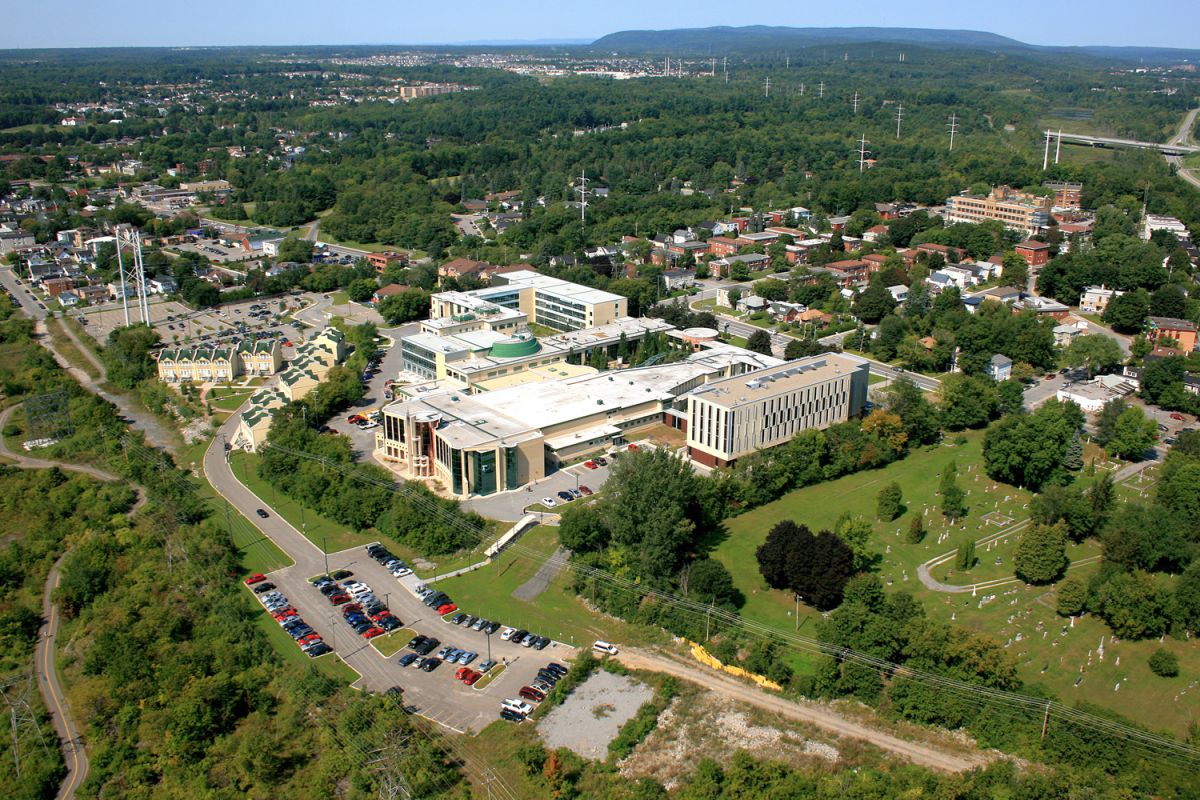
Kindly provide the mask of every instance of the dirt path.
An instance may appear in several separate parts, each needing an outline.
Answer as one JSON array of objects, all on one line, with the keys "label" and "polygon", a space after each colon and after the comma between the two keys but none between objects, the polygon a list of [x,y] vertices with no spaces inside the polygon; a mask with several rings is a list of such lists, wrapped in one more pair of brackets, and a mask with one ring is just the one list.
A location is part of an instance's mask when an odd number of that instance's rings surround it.
[{"label": "dirt path", "polygon": [[529,580],[513,590],[512,595],[520,600],[532,601],[540,595],[566,566],[570,551],[560,546],[546,560]]},{"label": "dirt path", "polygon": [[839,715],[832,709],[801,701],[795,701],[761,691],[723,674],[659,654],[636,650],[623,650],[617,658],[629,667],[669,673],[676,677],[702,686],[716,693],[795,720],[813,725],[836,735],[864,740],[878,747],[919,765],[945,772],[961,772],[987,763],[991,759],[983,753],[966,754],[940,749],[930,744],[908,741]]}]

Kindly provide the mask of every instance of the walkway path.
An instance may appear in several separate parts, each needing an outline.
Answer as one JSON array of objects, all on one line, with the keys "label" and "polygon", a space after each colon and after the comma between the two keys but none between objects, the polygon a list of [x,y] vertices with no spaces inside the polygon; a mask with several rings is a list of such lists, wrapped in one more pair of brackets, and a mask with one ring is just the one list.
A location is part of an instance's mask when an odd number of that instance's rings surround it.
[{"label": "walkway path", "polygon": [[864,740],[875,746],[900,756],[909,761],[933,769],[949,772],[960,772],[986,764],[990,759],[983,753],[956,752],[927,743],[909,741],[842,716],[833,709],[809,702],[793,700],[749,686],[732,677],[668,656],[641,650],[622,650],[617,659],[629,667],[667,673],[673,676],[699,685],[719,694],[824,730],[842,736]]},{"label": "walkway path", "polygon": [[518,599],[528,601],[533,601],[542,593],[565,567],[570,556],[570,551],[560,545],[546,560],[539,568],[537,572],[527,581],[513,590],[512,595]]}]

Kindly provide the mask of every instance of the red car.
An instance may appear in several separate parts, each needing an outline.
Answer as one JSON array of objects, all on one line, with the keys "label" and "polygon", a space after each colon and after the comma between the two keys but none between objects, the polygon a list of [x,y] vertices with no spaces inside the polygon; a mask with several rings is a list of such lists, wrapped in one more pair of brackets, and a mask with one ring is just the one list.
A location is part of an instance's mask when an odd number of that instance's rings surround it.
[{"label": "red car", "polygon": [[321,637],[317,634],[313,633],[305,636],[297,640],[297,645],[302,647],[307,644],[314,643],[321,640]]},{"label": "red car", "polygon": [[367,639],[371,639],[381,635],[385,632],[383,629],[376,626],[373,626],[362,633],[363,637]]},{"label": "red car", "polygon": [[457,669],[455,672],[454,676],[456,680],[463,680],[474,671],[469,668],[464,666]]},{"label": "red car", "polygon": [[589,469],[594,470],[598,468],[595,462],[591,460],[587,460],[589,461],[584,462],[584,466]]},{"label": "red car", "polygon": [[370,616],[371,619],[376,622],[380,622],[387,618],[392,616],[391,611],[385,610]]},{"label": "red car", "polygon": [[255,573],[244,579],[245,585],[252,585],[263,581],[266,579],[264,574],[259,573]]},{"label": "red car", "polygon": [[636,451],[639,449],[637,444],[635,443],[630,443],[627,447],[628,450],[632,451]]},{"label": "red car", "polygon": [[1181,414],[1177,413],[1170,414],[1170,418],[1177,421],[1184,421],[1185,417]]},{"label": "red car", "polygon": [[333,595],[329,598],[331,603],[335,606],[338,606],[349,602],[350,598],[348,594],[341,593]]},{"label": "red car", "polygon": [[453,603],[449,603],[438,607],[438,614],[443,616],[457,610],[457,605]]},{"label": "red car", "polygon": [[588,486],[584,485],[580,485],[579,488],[580,493],[585,496],[590,496],[594,493]]},{"label": "red car", "polygon": [[482,677],[482,673],[471,671],[471,674],[464,678],[463,677],[463,681],[467,686],[472,686]]}]

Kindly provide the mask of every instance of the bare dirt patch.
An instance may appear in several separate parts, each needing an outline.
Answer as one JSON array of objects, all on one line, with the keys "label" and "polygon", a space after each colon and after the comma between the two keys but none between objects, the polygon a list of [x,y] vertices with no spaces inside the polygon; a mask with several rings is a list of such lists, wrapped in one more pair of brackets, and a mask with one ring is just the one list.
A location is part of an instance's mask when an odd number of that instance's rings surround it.
[{"label": "bare dirt patch", "polygon": [[775,719],[756,709],[695,687],[689,687],[680,693],[659,716],[657,727],[620,765],[622,775],[633,778],[650,777],[660,782],[670,791],[678,787],[681,778],[693,773],[700,758],[708,757],[726,764],[738,749],[793,764],[816,761],[830,764],[839,760],[840,751],[813,731]]},{"label": "bare dirt patch", "polygon": [[598,671],[582,684],[559,706],[553,709],[538,725],[538,732],[548,748],[567,747],[582,757],[597,760],[604,760],[608,754],[608,745],[617,735],[626,722],[634,716],[643,704],[653,699],[653,689],[629,677]]}]

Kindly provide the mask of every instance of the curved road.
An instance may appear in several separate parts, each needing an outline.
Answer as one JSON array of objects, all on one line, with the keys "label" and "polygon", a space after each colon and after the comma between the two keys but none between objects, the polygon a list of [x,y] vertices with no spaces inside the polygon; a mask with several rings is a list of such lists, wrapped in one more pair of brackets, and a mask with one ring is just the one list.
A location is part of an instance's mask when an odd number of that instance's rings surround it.
[{"label": "curved road", "polygon": [[[59,627],[59,617],[56,605],[52,601],[52,594],[60,580],[60,569],[65,553],[54,564],[47,576],[42,599],[42,625],[35,653],[35,667],[39,688],[60,741],[68,773],[60,787],[57,797],[61,800],[71,798],[88,773],[89,763],[82,735],[71,717],[66,698],[58,678],[54,654],[54,643]],[[87,475],[102,481],[122,482],[119,476],[91,466],[34,458],[11,450],[0,436],[0,454],[14,461],[18,467],[25,469],[45,469],[54,467]],[[4,427],[18,406],[11,406],[0,413],[0,430]],[[133,515],[144,502],[146,496],[139,491],[139,500],[129,513]]]},{"label": "curved road", "polygon": [[[1175,136],[1168,142],[1172,144],[1185,144],[1190,142],[1192,131],[1194,127],[1197,114],[1200,113],[1200,107],[1188,112]],[[1200,179],[1189,169],[1184,166],[1183,158],[1178,156],[1166,156],[1167,162],[1177,167],[1177,176],[1200,189]]]}]

